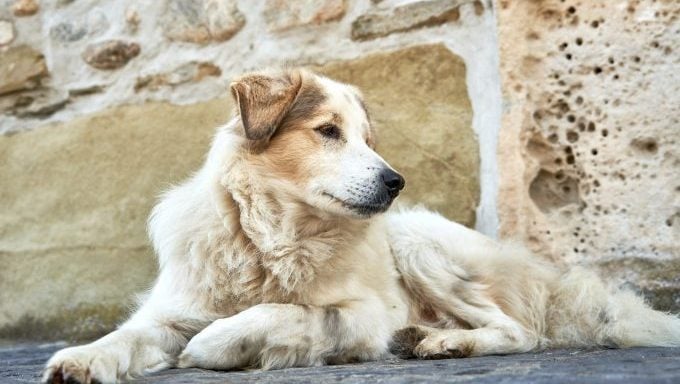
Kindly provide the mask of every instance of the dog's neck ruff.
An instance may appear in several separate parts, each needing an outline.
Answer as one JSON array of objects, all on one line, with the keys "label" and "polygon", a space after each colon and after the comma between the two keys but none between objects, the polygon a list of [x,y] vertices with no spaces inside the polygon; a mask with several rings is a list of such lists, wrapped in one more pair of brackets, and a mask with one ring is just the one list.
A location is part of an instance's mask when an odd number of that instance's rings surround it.
[{"label": "dog's neck ruff", "polygon": [[260,189],[257,181],[239,157],[235,156],[226,162],[221,174],[216,192],[219,200],[218,206],[224,225],[234,241],[235,246],[246,258],[257,258],[256,265],[262,269],[261,289],[268,291],[273,288],[280,290],[279,294],[290,295],[302,290],[314,281],[318,271],[338,253],[340,248],[352,243],[352,239],[359,233],[361,225],[348,225],[347,219],[328,220],[320,218],[312,212],[311,208],[299,202],[289,201],[273,192]]}]

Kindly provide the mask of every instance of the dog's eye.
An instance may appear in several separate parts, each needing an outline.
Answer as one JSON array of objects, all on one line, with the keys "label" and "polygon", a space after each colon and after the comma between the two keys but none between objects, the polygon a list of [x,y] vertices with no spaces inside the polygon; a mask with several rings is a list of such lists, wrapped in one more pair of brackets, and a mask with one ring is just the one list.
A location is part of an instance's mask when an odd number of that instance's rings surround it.
[{"label": "dog's eye", "polygon": [[327,124],[320,126],[315,129],[318,133],[327,138],[336,140],[340,138],[341,137],[341,133],[339,128],[335,125],[331,124]]}]

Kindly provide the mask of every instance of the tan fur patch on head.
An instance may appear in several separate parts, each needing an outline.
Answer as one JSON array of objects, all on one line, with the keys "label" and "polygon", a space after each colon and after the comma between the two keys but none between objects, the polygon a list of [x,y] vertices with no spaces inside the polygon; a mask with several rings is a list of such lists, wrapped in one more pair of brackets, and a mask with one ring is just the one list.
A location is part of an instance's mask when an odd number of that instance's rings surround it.
[{"label": "tan fur patch on head", "polygon": [[318,145],[314,139],[314,132],[310,130],[298,130],[293,130],[277,135],[272,140],[264,153],[260,154],[256,162],[265,167],[270,173],[275,175],[280,178],[296,183],[306,181],[311,175],[306,168],[306,161],[310,155],[318,149]]},{"label": "tan fur patch on head", "polygon": [[231,85],[231,91],[239,110],[246,137],[251,140],[267,140],[275,131],[289,110],[299,91],[302,84],[301,75],[298,70],[269,74],[249,74],[235,80]]},{"label": "tan fur patch on head", "polygon": [[315,75],[308,72],[303,72],[303,80],[297,96],[292,106],[281,123],[282,129],[295,127],[305,123],[321,112],[321,109],[328,97],[324,89],[314,79]]},{"label": "tan fur patch on head", "polygon": [[301,86],[294,102],[267,144],[267,149],[256,155],[257,159],[253,158],[255,162],[265,167],[278,176],[294,182],[302,182],[313,175],[306,166],[311,154],[320,149],[320,143],[313,129],[314,123],[320,115],[331,113],[324,106],[328,97],[325,91],[315,80],[313,74],[304,73]]}]

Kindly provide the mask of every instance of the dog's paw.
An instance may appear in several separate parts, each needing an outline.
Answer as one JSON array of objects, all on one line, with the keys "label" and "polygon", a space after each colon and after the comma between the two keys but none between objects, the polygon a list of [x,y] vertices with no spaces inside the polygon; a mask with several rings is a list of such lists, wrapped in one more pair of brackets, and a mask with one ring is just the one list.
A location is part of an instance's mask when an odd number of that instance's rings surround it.
[{"label": "dog's paw", "polygon": [[389,348],[391,353],[396,356],[403,359],[409,359],[416,358],[415,349],[421,341],[427,337],[428,331],[418,326],[410,326],[399,330],[394,333]]},{"label": "dog's paw", "polygon": [[461,358],[470,356],[474,348],[474,344],[461,338],[456,336],[455,332],[444,332],[432,334],[424,338],[414,349],[414,355],[422,359],[438,359]]},{"label": "dog's paw", "polygon": [[243,331],[243,326],[233,317],[215,321],[191,339],[179,357],[176,366],[180,368],[186,368],[195,367],[207,369],[228,370],[240,368],[250,365],[253,359],[261,349],[261,345],[256,345],[247,338]]},{"label": "dog's paw", "polygon": [[102,384],[115,383],[117,379],[116,371],[117,367],[117,363],[113,357],[103,353],[97,347],[87,346],[82,346],[67,348],[56,353],[48,362],[42,376],[42,383],[51,384]]}]

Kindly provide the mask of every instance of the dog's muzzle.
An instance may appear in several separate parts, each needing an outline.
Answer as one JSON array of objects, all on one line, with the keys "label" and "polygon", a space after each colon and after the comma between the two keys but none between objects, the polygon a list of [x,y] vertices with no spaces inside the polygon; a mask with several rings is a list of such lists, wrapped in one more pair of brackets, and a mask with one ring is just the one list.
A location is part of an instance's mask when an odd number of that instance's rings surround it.
[{"label": "dog's muzzle", "polygon": [[385,168],[379,175],[379,180],[383,182],[376,188],[375,193],[351,208],[363,215],[368,216],[386,211],[391,205],[394,200],[405,186],[405,180],[401,175],[391,169]]},{"label": "dog's muzzle", "polygon": [[[384,212],[389,208],[394,200],[405,186],[405,180],[400,174],[388,168],[386,168],[379,173],[377,178],[373,182],[372,186],[367,188],[359,188],[363,193],[351,197],[346,199],[341,199],[328,192],[323,192],[324,195],[341,204],[346,208],[366,217],[379,213]],[[371,193],[365,193],[367,189],[371,189]]]}]

